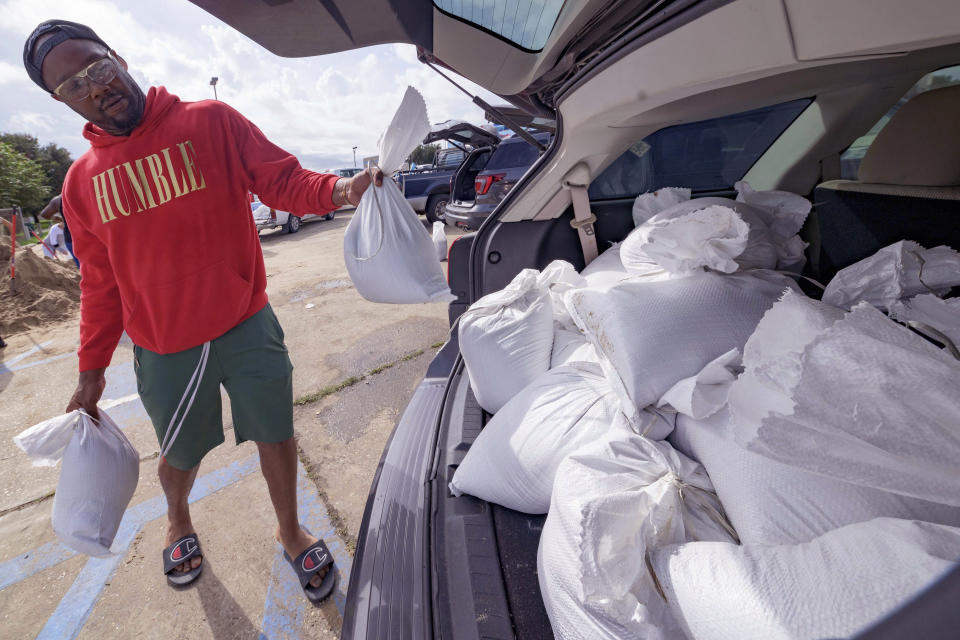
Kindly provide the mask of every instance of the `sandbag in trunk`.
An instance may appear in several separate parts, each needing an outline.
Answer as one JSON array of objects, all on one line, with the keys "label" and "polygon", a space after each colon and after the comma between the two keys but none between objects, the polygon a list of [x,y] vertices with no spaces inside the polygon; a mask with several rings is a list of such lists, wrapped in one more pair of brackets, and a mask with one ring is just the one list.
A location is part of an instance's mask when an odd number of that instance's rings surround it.
[{"label": "sandbag in trunk", "polygon": [[810,542],[796,545],[736,545],[720,542],[692,542],[654,551],[650,561],[674,614],[689,637],[704,640],[814,640],[853,637],[898,608],[955,566],[960,553],[960,528],[915,521],[881,518],[832,530]]},{"label": "sandbag in trunk", "polygon": [[792,299],[785,296],[759,324],[744,353],[744,373],[731,387],[728,400],[738,441],[757,453],[822,475],[946,505],[960,506],[960,435],[957,430],[957,417],[960,413],[960,361],[889,318],[864,301],[847,314],[823,304],[816,312],[804,314],[802,322],[783,321]]},{"label": "sandbag in trunk", "polygon": [[605,437],[577,451],[561,464],[557,472],[548,516],[544,525],[538,553],[538,575],[544,602],[555,636],[561,640],[602,639],[673,640],[683,633],[649,568],[648,555],[659,547],[692,540],[736,542],[736,534],[728,523],[706,473],[700,465],[672,449],[671,445],[635,435],[625,422],[618,419]]}]

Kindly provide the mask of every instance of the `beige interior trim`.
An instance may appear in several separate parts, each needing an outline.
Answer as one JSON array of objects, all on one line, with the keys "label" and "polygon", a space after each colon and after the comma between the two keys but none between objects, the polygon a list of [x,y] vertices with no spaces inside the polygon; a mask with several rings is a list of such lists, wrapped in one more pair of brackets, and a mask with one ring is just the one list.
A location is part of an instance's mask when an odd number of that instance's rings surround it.
[{"label": "beige interior trim", "polygon": [[925,92],[915,96],[902,106],[878,134],[866,152],[859,167],[858,179],[865,183],[937,186],[960,186],[960,85],[954,85]]},{"label": "beige interior trim", "polygon": [[835,180],[821,183],[817,188],[832,189],[840,191],[856,192],[903,197],[910,197],[953,201],[960,200],[960,186],[954,186],[938,187],[866,183],[848,180]]}]

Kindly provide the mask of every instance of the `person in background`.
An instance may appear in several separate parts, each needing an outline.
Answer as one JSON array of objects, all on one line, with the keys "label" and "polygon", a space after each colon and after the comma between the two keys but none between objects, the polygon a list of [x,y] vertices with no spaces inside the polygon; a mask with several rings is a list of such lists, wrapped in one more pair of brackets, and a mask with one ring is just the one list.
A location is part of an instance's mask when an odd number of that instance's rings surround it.
[{"label": "person in background", "polygon": [[64,237],[64,224],[62,216],[58,214],[53,216],[53,222],[42,244],[43,253],[45,258],[57,260],[56,253],[62,253],[70,255],[67,249]]},{"label": "person in background", "polygon": [[53,198],[49,202],[40,213],[40,217],[44,219],[50,219],[54,217],[60,218],[64,245],[66,251],[71,257],[79,269],[80,263],[73,251],[72,238],[66,219],[63,217],[62,202],[62,195],[58,195]]}]

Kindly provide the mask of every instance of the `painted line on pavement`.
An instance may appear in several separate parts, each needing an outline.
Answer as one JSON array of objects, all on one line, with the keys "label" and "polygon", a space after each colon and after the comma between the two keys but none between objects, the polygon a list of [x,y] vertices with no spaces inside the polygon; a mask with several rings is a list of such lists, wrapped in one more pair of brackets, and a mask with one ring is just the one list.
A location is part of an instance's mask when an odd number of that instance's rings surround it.
[{"label": "painted line on pavement", "polygon": [[[111,550],[117,555],[107,558],[90,558],[38,635],[37,639],[52,639],[75,638],[87,620],[108,581],[126,555],[130,545],[142,527],[149,522],[166,514],[166,501],[162,495],[127,510],[122,521]],[[189,502],[193,503],[235,483],[258,468],[258,456],[256,454],[198,478],[189,497]]]},{"label": "painted line on pavement", "polygon": [[[284,557],[283,548],[278,543],[273,565],[271,579],[265,603],[262,630],[258,640],[295,640],[301,637],[304,616],[307,606],[312,606],[305,595],[294,570]],[[335,562],[333,569],[338,575],[334,591],[331,596],[341,618],[343,614],[352,561],[342,544],[323,502],[319,498],[316,487],[309,479],[301,462],[298,466],[298,513],[302,524],[314,535],[324,540]]]},{"label": "painted line on pavement", "polygon": [[47,358],[42,360],[9,367],[5,364],[0,363],[0,373],[13,372],[45,364],[71,357],[75,357],[75,352],[69,352]]},{"label": "painted line on pavement", "polygon": [[29,356],[52,344],[52,341],[47,341],[32,347],[26,351],[18,355],[13,357],[9,360],[0,363],[0,367],[8,367]]},{"label": "painted line on pavement", "polygon": [[78,553],[66,547],[58,541],[54,541],[26,553],[22,554],[0,564],[0,591],[37,573],[75,556]]}]

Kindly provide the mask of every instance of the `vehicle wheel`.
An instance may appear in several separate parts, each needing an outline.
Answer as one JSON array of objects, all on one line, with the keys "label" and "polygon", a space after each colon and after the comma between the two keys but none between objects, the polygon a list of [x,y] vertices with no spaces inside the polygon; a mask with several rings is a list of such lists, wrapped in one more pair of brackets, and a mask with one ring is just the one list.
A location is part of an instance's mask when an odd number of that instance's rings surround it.
[{"label": "vehicle wheel", "polygon": [[300,230],[301,224],[301,219],[294,215],[290,214],[287,223],[283,226],[287,233],[295,233]]},{"label": "vehicle wheel", "polygon": [[329,221],[333,220],[335,216],[335,212],[331,212],[327,214],[321,219],[328,221]]},{"label": "vehicle wheel", "polygon": [[431,196],[428,200],[425,210],[425,215],[428,222],[433,223],[438,221],[445,222],[445,208],[448,202],[448,194],[439,194]]}]

